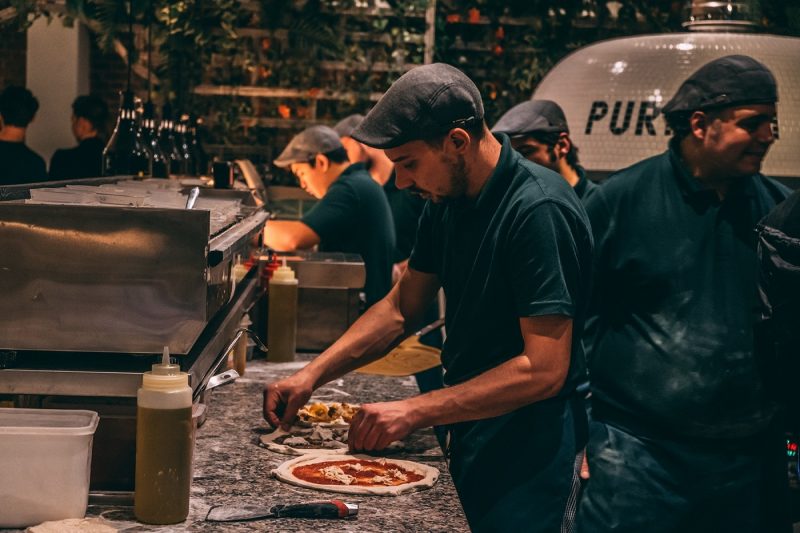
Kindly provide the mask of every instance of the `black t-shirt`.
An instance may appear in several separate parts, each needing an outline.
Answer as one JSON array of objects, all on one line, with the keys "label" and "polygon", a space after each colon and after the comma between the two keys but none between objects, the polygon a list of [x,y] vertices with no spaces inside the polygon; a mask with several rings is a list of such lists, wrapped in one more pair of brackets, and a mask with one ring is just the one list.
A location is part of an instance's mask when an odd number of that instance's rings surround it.
[{"label": "black t-shirt", "polygon": [[70,149],[59,149],[54,153],[50,163],[49,176],[51,180],[68,179],[90,177],[97,177],[102,175],[102,155],[105,143],[97,137],[93,137],[80,142],[78,146]]},{"label": "black t-shirt", "polygon": [[[477,197],[445,203],[427,203],[420,221],[416,244],[409,261],[409,268],[439,276],[447,299],[446,314],[447,337],[441,352],[447,385],[466,381],[523,353],[524,345],[519,320],[524,317],[559,315],[573,318],[571,357],[567,378],[557,397],[524,406],[503,415],[451,425],[450,471],[472,528],[517,530],[532,519],[559,524],[569,489],[575,455],[582,443],[576,443],[576,436],[586,431],[570,415],[570,403],[566,398],[586,376],[581,335],[591,282],[592,237],[585,211],[568,183],[557,173],[527,161],[511,148],[507,136],[497,135],[503,144],[497,167]],[[531,460],[509,462],[509,451],[522,448]],[[549,353],[533,354],[544,361]]]},{"label": "black t-shirt", "polygon": [[398,189],[395,182],[395,175],[393,171],[383,188],[386,195],[393,218],[396,240],[396,249],[395,262],[403,261],[409,258],[414,245],[419,219],[426,201],[420,196],[403,189]]},{"label": "black t-shirt", "polygon": [[519,318],[547,315],[564,315],[574,319],[570,370],[561,395],[571,394],[577,379],[584,373],[584,359],[580,339],[591,280],[591,233],[585,212],[578,199],[564,179],[556,173],[527,161],[511,148],[506,136],[497,136],[504,142],[499,163],[477,198],[436,204],[428,202],[423,212],[415,246],[409,262],[409,268],[438,275],[447,298],[446,317],[447,336],[442,353],[446,384],[462,382],[521,354],[524,348]]},{"label": "black t-shirt", "polygon": [[21,142],[0,141],[0,185],[26,184],[47,181],[47,175],[45,163],[42,157],[37,154]]},{"label": "black t-shirt", "polygon": [[592,307],[592,346],[587,349],[594,416],[638,434],[690,438],[734,438],[752,435],[769,423],[773,405],[767,400],[753,349],[753,330],[756,300],[755,224],[788,193],[785,187],[759,174],[736,181],[721,202],[715,193],[690,176],[673,147],[664,154],[644,160],[612,176],[585,203],[595,236],[596,274]]},{"label": "black t-shirt", "polygon": [[573,190],[581,201],[585,204],[589,197],[594,193],[598,186],[598,185],[593,182],[586,177],[585,170],[580,165],[576,168],[579,178],[578,183],[574,186]]},{"label": "black t-shirt", "polygon": [[320,236],[319,250],[359,254],[364,261],[366,272],[365,292],[368,306],[383,298],[392,287],[391,274],[395,245],[394,229],[387,199],[380,186],[374,181],[361,164],[355,164],[348,167],[330,187],[324,196],[301,220]]}]

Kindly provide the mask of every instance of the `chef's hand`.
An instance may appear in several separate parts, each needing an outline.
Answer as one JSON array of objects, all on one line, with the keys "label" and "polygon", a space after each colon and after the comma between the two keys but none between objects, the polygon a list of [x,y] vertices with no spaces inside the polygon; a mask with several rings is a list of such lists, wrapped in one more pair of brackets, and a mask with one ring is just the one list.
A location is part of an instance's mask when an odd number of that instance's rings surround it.
[{"label": "chef's hand", "polygon": [[277,382],[268,384],[263,390],[263,417],[271,426],[276,427],[280,426],[282,430],[288,430],[291,426],[299,409],[305,405],[312,395],[313,389],[300,375],[296,374]]},{"label": "chef's hand", "polygon": [[350,451],[371,451],[385,449],[390,443],[403,439],[416,429],[407,407],[402,401],[388,402],[362,405],[351,421],[348,437]]}]

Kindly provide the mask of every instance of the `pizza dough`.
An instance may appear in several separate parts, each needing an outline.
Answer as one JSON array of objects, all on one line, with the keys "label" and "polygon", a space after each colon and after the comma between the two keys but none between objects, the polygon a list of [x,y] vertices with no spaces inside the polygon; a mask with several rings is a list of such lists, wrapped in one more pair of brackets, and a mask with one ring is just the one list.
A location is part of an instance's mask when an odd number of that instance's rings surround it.
[{"label": "pizza dough", "polygon": [[271,451],[289,455],[303,455],[311,453],[318,454],[345,454],[348,450],[347,437],[349,426],[337,427],[323,427],[318,425],[310,428],[293,426],[288,432],[279,428],[271,433],[260,436],[261,445]]},{"label": "pizza dough", "polygon": [[[319,454],[306,455],[285,462],[273,471],[273,475],[282,481],[306,488],[351,494],[394,496],[430,488],[438,481],[439,469],[424,464],[398,459],[379,458],[362,455],[340,455]],[[370,480],[380,479],[379,484],[369,485],[358,485],[357,473],[365,470],[370,471]],[[296,470],[305,474],[311,472],[325,482],[315,482],[304,479],[295,474]],[[316,465],[317,468],[305,468]]]},{"label": "pizza dough", "polygon": [[[348,452],[348,443],[349,425],[334,425],[321,423],[312,425],[310,428],[294,426],[287,432],[279,428],[268,434],[261,436],[259,440],[261,445],[271,451],[289,455],[324,454],[344,454]],[[406,448],[402,442],[397,441],[390,444],[383,452],[387,453],[397,452]]]}]

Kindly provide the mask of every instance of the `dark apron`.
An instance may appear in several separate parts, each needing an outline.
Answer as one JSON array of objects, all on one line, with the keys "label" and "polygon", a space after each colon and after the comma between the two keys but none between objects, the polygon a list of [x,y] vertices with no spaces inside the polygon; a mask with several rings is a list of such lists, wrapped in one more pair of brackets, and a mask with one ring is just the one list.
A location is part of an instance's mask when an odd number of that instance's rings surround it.
[{"label": "dark apron", "polygon": [[519,531],[550,533],[559,532],[570,491],[575,458],[583,444],[577,442],[576,421],[575,403],[559,398],[535,403],[499,417],[456,424],[450,428],[450,471],[472,531]]}]

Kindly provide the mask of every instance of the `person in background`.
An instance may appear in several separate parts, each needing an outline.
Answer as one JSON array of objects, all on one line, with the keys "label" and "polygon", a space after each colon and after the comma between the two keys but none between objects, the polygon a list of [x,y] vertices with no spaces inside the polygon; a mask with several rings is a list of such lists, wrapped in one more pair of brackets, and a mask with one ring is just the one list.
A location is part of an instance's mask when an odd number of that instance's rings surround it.
[{"label": "person in background", "polygon": [[316,388],[382,356],[397,339],[415,330],[440,287],[447,297],[446,322],[448,336],[441,353],[447,387],[395,402],[364,404],[351,423],[348,443],[352,450],[376,451],[422,427],[450,425],[450,470],[472,531],[554,532],[559,530],[570,489],[574,457],[583,444],[575,441],[576,429],[569,399],[585,371],[580,336],[591,280],[592,240],[586,213],[574,193],[558,174],[529,162],[512,149],[507,137],[492,135],[485,123],[482,99],[476,85],[456,67],[438,63],[416,67],[397,79],[351,136],[361,143],[384,150],[395,166],[397,185],[428,197],[407,269],[387,297],[374,305],[332,346],[297,373],[264,388],[264,416],[271,425],[288,427]]},{"label": "person in background", "polygon": [[[758,236],[759,283],[760,311],[756,331],[756,344],[767,384],[767,389],[781,406],[780,425],[793,435],[796,443],[800,434],[800,422],[796,415],[800,406],[797,390],[797,381],[800,376],[800,358],[797,353],[800,342],[800,250],[800,191],[796,191],[769,213],[757,226]],[[781,503],[784,508],[790,509],[787,499],[789,495],[786,464],[782,462],[776,465],[775,481],[764,488],[764,498]],[[793,520],[791,514],[776,513],[776,518],[790,524]],[[776,443],[775,455],[781,454],[780,443]],[[785,530],[789,529],[787,525],[779,523],[776,528],[781,527]]]},{"label": "person in background", "polygon": [[57,150],[51,158],[49,174],[51,180],[102,176],[102,155],[105,144],[101,134],[104,130],[108,117],[108,107],[102,99],[93,95],[80,95],[73,101],[72,108],[71,129],[75,138],[79,143],[77,147]]},{"label": "person in background", "polygon": [[756,306],[756,223],[787,195],[787,188],[759,173],[763,161],[775,138],[777,87],[773,75],[764,65],[749,57],[734,54],[711,61],[689,76],[662,110],[673,134],[667,152],[644,160],[611,176],[585,203],[595,238],[595,290],[591,312],[597,321],[587,354],[592,395],[592,416],[587,456],[591,475],[577,510],[578,533],[614,531],[685,532],[734,531],[745,533],[784,531],[765,520],[785,512],[763,497],[765,486],[781,482],[773,473],[786,468],[783,436],[775,423],[776,404],[766,386],[754,348],[754,310]]},{"label": "person in background", "polygon": [[[569,137],[569,128],[563,109],[556,103],[549,100],[531,100],[516,105],[503,114],[492,129],[492,133],[502,133],[509,136],[512,147],[528,160],[559,173],[573,189],[579,198],[584,203],[597,186],[587,178],[578,160],[578,149]],[[573,478],[573,487],[568,504],[561,533],[570,533],[573,529],[577,503],[581,487],[581,477],[588,478],[588,469],[585,463],[585,454],[582,449],[576,457]],[[573,399],[581,408],[586,409],[585,399],[581,397],[587,394],[589,386],[587,381],[577,387],[581,394],[576,394]],[[586,434],[577,436],[577,440],[586,441]],[[585,422],[578,427],[585,428]]]},{"label": "person in background", "polygon": [[365,291],[367,308],[384,297],[392,286],[391,276],[395,239],[391,215],[385,195],[360,163],[352,164],[348,161],[346,152],[335,131],[327,126],[311,126],[294,137],[274,162],[277,167],[288,168],[298,179],[302,188],[320,201],[299,221],[272,220],[267,223],[264,234],[264,244],[278,251],[304,250],[319,244],[319,251],[331,251],[360,254],[364,261],[366,272]]},{"label": "person in background", "polygon": [[582,202],[598,187],[586,177],[584,169],[580,166],[578,158],[578,149],[571,140],[565,114],[558,104],[549,100],[532,100],[518,104],[503,114],[492,129],[493,133],[504,133],[510,137],[513,148],[527,159],[557,172],[571,185]]},{"label": "person in background", "polygon": [[394,259],[396,266],[393,278],[398,280],[400,275],[405,268],[415,241],[418,223],[425,201],[421,196],[414,194],[407,190],[397,189],[394,166],[382,150],[370,147],[355,140],[351,135],[353,131],[365,117],[359,113],[347,117],[336,124],[333,129],[337,132],[351,162],[364,164],[376,182],[382,186],[390,206],[394,223],[396,242],[396,253]]},{"label": "person in background", "polygon": [[39,106],[38,101],[27,88],[16,86],[8,86],[0,95],[0,185],[22,184],[46,181],[47,175],[44,159],[25,144],[26,129],[34,118]]}]

